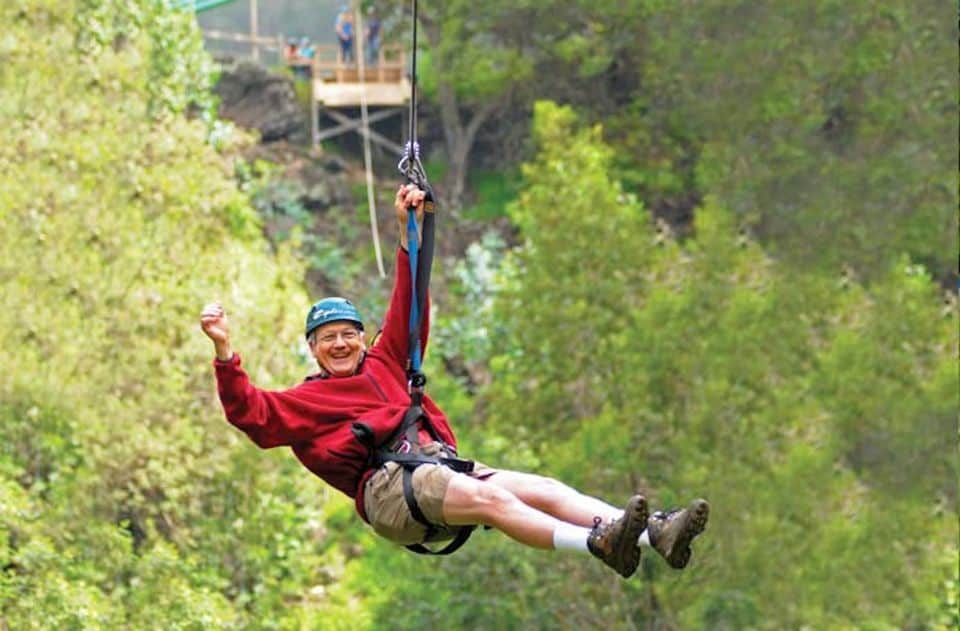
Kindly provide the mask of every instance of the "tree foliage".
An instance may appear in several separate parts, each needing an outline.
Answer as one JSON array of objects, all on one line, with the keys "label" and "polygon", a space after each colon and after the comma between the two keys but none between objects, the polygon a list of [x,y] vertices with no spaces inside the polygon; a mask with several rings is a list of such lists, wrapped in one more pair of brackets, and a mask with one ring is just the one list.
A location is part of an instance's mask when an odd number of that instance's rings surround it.
[{"label": "tree foliage", "polygon": [[[445,86],[460,98],[457,111],[475,114],[498,99],[509,98],[513,106],[482,126],[468,144],[470,165],[489,161],[499,165],[525,145],[533,101],[545,98],[569,104],[604,125],[606,139],[616,151],[617,179],[647,202],[647,210],[684,229],[693,221],[692,210],[712,195],[780,257],[833,272],[848,264],[866,279],[879,276],[904,253],[925,266],[943,283],[954,274],[958,227],[956,174],[957,137],[954,11],[945,3],[811,0],[796,2],[630,2],[559,0],[505,5],[454,3],[424,7],[424,20],[435,19],[437,36],[428,38],[432,86]],[[443,110],[443,93],[428,91]]]},{"label": "tree foliage", "polygon": [[0,363],[7,368],[0,382],[0,626],[7,628],[271,628],[296,627],[300,613],[286,601],[321,580],[324,493],[312,478],[290,475],[295,464],[259,454],[224,426],[211,389],[209,349],[196,328],[197,311],[206,300],[224,299],[240,326],[238,345],[257,357],[251,368],[262,382],[286,382],[307,369],[296,347],[275,340],[296,340],[305,299],[298,282],[303,270],[288,248],[272,254],[260,235],[258,218],[232,178],[239,135],[196,115],[210,102],[207,58],[189,15],[171,13],[155,2],[62,3],[27,0],[4,5],[0,115],[0,216],[5,227],[0,244]]},{"label": "tree foliage", "polygon": [[838,2],[811,0],[764,5],[750,2],[666,3],[650,19],[651,50],[643,69],[653,94],[638,93],[638,98],[677,119],[688,135],[698,138],[699,159],[694,169],[699,190],[715,195],[785,254],[806,265],[814,263],[833,270],[850,263],[866,275],[882,275],[887,266],[905,252],[942,278],[955,268],[957,213],[956,159],[958,130],[956,112],[957,75],[952,60],[956,42],[953,11],[941,3]]},{"label": "tree foliage", "polygon": [[[512,212],[526,239],[514,262],[513,281],[501,295],[496,319],[502,323],[489,413],[494,426],[515,441],[532,446],[552,473],[598,496],[623,499],[634,488],[644,489],[660,506],[679,504],[702,494],[719,509],[698,553],[697,578],[673,578],[654,560],[644,565],[651,599],[615,600],[593,595],[624,618],[686,627],[908,626],[937,619],[936,602],[924,597],[939,590],[956,531],[956,311],[922,267],[902,259],[869,288],[843,278],[787,270],[738,232],[733,215],[712,201],[698,210],[694,237],[682,245],[648,225],[638,204],[609,179],[611,153],[598,139],[599,131],[577,127],[570,110],[541,104],[533,127],[541,147],[537,160],[524,169],[526,185]],[[873,569],[864,577],[861,562]]]}]

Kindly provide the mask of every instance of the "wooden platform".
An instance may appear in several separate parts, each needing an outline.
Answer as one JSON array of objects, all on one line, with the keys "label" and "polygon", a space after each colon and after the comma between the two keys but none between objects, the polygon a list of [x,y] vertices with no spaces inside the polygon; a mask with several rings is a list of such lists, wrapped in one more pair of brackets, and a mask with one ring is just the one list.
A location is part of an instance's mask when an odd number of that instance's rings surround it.
[{"label": "wooden platform", "polygon": [[309,73],[312,78],[314,99],[325,107],[356,107],[361,105],[361,97],[365,97],[369,106],[397,106],[406,104],[410,97],[411,84],[407,77],[402,47],[395,45],[387,45],[380,49],[379,58],[376,63],[366,65],[362,70],[355,61],[345,62],[338,47],[317,46],[315,58],[311,60]]},{"label": "wooden platform", "polygon": [[411,87],[409,81],[404,78],[400,82],[376,83],[329,82],[321,80],[315,80],[313,86],[314,97],[316,101],[327,107],[356,107],[361,105],[361,101],[364,96],[368,106],[397,106],[406,104],[410,99]]}]

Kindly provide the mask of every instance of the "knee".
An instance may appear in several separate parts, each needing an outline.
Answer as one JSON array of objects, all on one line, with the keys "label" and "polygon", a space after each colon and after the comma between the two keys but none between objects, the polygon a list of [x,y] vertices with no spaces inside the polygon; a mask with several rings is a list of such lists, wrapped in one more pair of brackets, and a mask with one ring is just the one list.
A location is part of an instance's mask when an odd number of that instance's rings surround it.
[{"label": "knee", "polygon": [[542,501],[549,502],[559,502],[563,501],[572,494],[576,492],[570,487],[554,479],[537,475],[530,475],[528,490],[537,495]]},{"label": "knee", "polygon": [[507,490],[489,483],[479,483],[476,488],[472,498],[473,503],[478,516],[486,523],[492,521],[508,512],[520,502],[518,497]]}]

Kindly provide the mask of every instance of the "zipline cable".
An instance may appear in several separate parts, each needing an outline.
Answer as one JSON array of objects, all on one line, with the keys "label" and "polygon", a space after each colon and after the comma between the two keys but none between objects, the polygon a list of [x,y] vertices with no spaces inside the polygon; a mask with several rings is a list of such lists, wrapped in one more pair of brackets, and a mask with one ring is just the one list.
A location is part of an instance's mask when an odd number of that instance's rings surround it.
[{"label": "zipline cable", "polygon": [[409,117],[409,142],[415,143],[417,139],[417,95],[416,91],[417,85],[417,54],[418,4],[417,0],[412,0],[412,13],[413,17],[412,28],[411,72],[411,95]]}]

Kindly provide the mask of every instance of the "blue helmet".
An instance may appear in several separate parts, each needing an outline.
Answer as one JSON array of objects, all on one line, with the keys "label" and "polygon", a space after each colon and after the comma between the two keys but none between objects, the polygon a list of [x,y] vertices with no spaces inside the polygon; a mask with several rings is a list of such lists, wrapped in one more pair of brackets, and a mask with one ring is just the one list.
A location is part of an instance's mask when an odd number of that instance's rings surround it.
[{"label": "blue helmet", "polygon": [[305,336],[308,337],[312,331],[325,324],[338,321],[345,321],[353,323],[362,331],[363,325],[359,312],[350,301],[340,297],[329,297],[316,302],[308,312],[305,325]]}]

